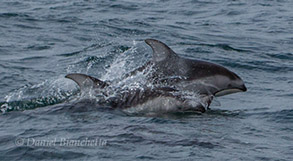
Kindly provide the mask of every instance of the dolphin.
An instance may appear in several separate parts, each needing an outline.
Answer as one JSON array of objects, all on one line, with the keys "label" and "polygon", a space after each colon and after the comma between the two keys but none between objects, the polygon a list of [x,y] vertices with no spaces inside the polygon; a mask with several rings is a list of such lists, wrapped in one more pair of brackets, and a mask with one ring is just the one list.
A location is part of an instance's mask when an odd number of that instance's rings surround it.
[{"label": "dolphin", "polygon": [[[158,40],[152,39],[146,39],[145,42],[151,47],[153,52],[151,60],[141,67],[125,75],[122,79],[124,79],[143,71],[150,70],[146,76],[148,82],[154,85],[150,87],[142,85],[142,88],[117,90],[118,92],[117,96],[107,97],[103,102],[115,108],[133,109],[134,108],[142,108],[142,107],[151,109],[155,106],[160,106],[160,108],[166,108],[174,110],[205,112],[211,103],[214,97],[221,96],[238,92],[245,92],[247,89],[242,79],[237,75],[235,73],[220,65],[204,61],[184,58],[175,53],[170,47]],[[82,91],[88,89],[95,89],[99,92],[105,95],[110,95],[107,91],[111,90],[111,82],[106,82],[84,74],[76,73],[65,75],[65,77],[71,79],[77,83]],[[194,103],[193,98],[188,98],[183,94],[186,93],[196,93],[201,102]]]}]

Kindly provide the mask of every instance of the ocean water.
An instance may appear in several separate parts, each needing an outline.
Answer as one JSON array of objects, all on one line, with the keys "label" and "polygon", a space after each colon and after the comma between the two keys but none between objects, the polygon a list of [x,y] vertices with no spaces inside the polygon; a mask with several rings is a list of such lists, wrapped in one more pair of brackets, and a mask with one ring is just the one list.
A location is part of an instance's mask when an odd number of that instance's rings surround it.
[{"label": "ocean water", "polygon": [[[0,0],[0,104],[1,108],[0,121],[0,160],[162,160],[293,160],[293,9],[293,0],[261,0],[257,1],[231,0],[185,0],[181,1],[169,0],[149,0],[145,1],[123,0],[75,0],[71,1],[59,0]],[[100,106],[91,96],[82,97],[74,82],[65,78],[65,74],[77,72],[91,75],[104,80],[117,80],[125,74],[141,66],[151,58],[151,50],[142,40],[152,38],[160,40],[167,44],[182,57],[204,60],[222,65],[236,73],[243,79],[248,89],[246,93],[238,93],[217,98],[206,113],[201,114],[187,113],[168,113],[153,115],[144,114],[130,115],[120,110]]]}]

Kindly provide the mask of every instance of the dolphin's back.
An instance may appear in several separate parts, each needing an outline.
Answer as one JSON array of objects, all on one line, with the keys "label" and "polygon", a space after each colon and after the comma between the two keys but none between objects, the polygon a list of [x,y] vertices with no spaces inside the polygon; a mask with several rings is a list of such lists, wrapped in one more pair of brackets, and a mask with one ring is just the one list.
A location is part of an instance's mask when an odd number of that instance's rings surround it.
[{"label": "dolphin's back", "polygon": [[199,79],[205,77],[213,76],[218,75],[222,75],[228,77],[233,80],[239,78],[239,76],[238,76],[233,72],[224,67],[217,64],[212,63],[204,61],[187,59],[186,58],[185,63],[189,65],[189,69],[187,73],[187,77],[190,79]]}]

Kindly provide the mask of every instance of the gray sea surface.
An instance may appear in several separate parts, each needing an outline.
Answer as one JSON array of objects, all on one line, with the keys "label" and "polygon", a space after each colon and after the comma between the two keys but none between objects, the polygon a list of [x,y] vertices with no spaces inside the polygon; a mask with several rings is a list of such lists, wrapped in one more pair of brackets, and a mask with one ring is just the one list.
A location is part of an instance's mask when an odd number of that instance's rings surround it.
[{"label": "gray sea surface", "polygon": [[[142,1],[122,0],[0,0],[0,90],[0,160],[176,160],[293,160],[293,8],[293,1],[289,0],[184,0],[180,1],[170,0],[148,0]],[[151,59],[151,50],[142,40],[152,38],[160,40],[167,44],[182,57],[207,61],[219,64],[238,74],[244,81],[248,89],[246,93],[238,93],[217,98],[206,113],[201,114],[187,113],[172,113],[153,115],[129,115],[118,109],[111,109],[101,106],[92,99],[81,99],[78,88],[73,81],[63,78],[66,74],[75,72],[87,74],[105,80],[114,80],[139,67]]]}]

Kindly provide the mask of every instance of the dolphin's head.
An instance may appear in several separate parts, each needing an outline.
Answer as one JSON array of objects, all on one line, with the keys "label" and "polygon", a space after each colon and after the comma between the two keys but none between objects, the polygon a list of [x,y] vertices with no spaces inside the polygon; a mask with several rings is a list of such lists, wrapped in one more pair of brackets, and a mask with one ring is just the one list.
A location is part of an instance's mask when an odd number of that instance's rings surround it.
[{"label": "dolphin's head", "polygon": [[238,75],[226,68],[220,65],[208,62],[203,61],[186,59],[182,59],[182,64],[186,64],[184,67],[185,75],[187,79],[186,80],[190,82],[186,89],[191,90],[195,90],[200,94],[208,95],[221,96],[230,94],[238,92],[243,92],[247,91],[247,89],[243,81]]},{"label": "dolphin's head", "polygon": [[224,75],[214,77],[218,80],[215,81],[217,82],[216,85],[218,86],[218,90],[213,94],[216,96],[221,96],[238,92],[243,92],[247,91],[247,89],[243,81],[239,76],[234,73],[229,71]]}]

